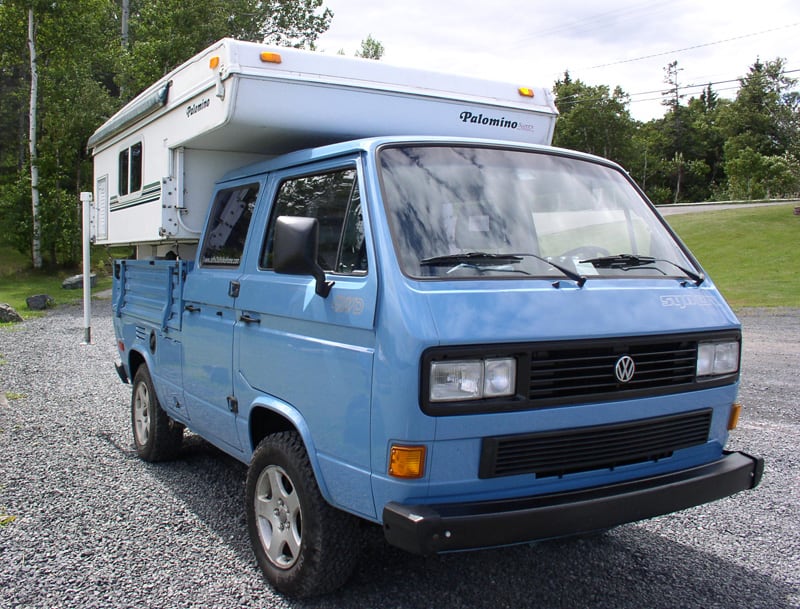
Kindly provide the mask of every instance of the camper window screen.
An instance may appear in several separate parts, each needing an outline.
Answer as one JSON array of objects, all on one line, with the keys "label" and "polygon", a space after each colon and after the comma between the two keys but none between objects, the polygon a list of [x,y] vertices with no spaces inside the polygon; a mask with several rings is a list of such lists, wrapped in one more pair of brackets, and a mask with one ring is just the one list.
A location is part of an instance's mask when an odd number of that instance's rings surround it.
[{"label": "camper window screen", "polygon": [[238,267],[242,256],[246,237],[259,189],[259,184],[252,184],[229,189],[221,190],[217,195],[215,199],[209,226],[203,246],[201,260],[201,264],[205,266],[219,266]]},{"label": "camper window screen", "polygon": [[319,223],[319,238],[318,261],[325,271],[343,274],[364,275],[367,271],[367,260],[365,250],[364,225],[356,171],[351,168],[287,180],[282,183],[275,202],[273,216],[261,257],[261,268],[272,268],[273,239],[275,218],[279,216],[299,216],[316,218]]}]

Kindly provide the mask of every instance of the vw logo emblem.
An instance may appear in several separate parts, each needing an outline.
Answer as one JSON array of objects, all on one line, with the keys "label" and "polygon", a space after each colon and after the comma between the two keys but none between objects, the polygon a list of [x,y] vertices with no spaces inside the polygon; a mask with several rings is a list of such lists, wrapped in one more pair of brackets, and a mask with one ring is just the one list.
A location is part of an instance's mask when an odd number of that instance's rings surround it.
[{"label": "vw logo emblem", "polygon": [[617,360],[615,367],[615,375],[618,381],[622,383],[628,383],[633,378],[635,371],[635,362],[630,356],[624,355]]}]

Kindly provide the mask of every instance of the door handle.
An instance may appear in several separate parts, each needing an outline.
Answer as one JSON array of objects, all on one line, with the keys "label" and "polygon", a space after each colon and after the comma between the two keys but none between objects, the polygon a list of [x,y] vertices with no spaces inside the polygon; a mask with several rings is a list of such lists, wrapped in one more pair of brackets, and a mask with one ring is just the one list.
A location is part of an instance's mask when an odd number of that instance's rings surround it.
[{"label": "door handle", "polygon": [[189,305],[185,305],[184,310],[189,312],[191,313],[196,312],[200,312],[201,308],[190,304]]},{"label": "door handle", "polygon": [[256,323],[256,324],[260,324],[260,320],[261,321],[259,317],[252,317],[248,314],[246,313],[242,313],[239,318],[239,321],[241,321],[247,324]]}]

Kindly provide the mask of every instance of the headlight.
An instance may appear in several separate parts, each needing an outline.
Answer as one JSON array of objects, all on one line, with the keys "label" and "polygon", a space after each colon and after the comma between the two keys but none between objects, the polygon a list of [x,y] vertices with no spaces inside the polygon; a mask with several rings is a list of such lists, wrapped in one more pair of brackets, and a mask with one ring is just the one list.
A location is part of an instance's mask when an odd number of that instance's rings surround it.
[{"label": "headlight", "polygon": [[516,360],[512,358],[495,358],[483,360],[470,360],[436,361],[431,363],[430,378],[430,402],[473,400],[514,395],[516,388]]},{"label": "headlight", "polygon": [[740,347],[737,341],[727,342],[701,343],[698,346],[696,374],[697,378],[736,373],[739,367],[739,355]]}]

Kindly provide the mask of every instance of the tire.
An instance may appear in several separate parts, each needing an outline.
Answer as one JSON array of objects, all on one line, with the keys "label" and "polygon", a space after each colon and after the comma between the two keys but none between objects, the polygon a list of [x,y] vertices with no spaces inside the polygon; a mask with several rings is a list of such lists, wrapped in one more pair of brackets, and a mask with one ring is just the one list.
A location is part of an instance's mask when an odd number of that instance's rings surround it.
[{"label": "tire", "polygon": [[159,404],[149,372],[146,365],[141,365],[135,375],[132,389],[131,408],[131,421],[134,441],[137,453],[140,458],[149,462],[157,462],[175,458],[181,447],[183,436],[183,426],[171,420]]},{"label": "tire", "polygon": [[354,517],[330,506],[320,494],[303,442],[296,432],[283,432],[265,438],[255,450],[248,472],[246,486],[246,509],[249,535],[258,564],[268,582],[279,592],[299,598],[327,593],[341,587],[351,575],[357,562],[361,546],[359,521]]}]

